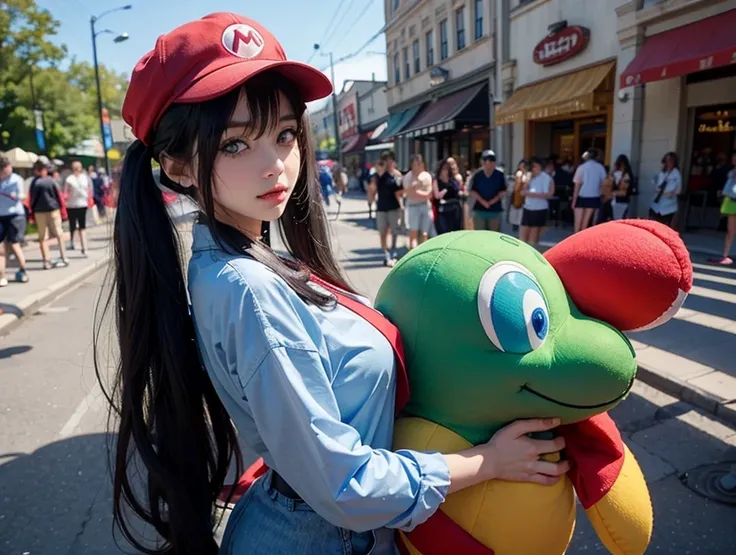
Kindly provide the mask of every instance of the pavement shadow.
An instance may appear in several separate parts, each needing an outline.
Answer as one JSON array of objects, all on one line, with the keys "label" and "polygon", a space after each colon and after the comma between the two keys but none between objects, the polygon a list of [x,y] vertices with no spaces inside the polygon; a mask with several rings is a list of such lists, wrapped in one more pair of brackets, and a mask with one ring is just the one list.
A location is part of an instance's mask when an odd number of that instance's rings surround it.
[{"label": "pavement shadow", "polygon": [[[672,398],[661,407],[642,395],[633,392],[623,403],[610,412],[616,422],[626,443],[638,461],[648,483],[655,515],[654,532],[648,552],[679,553],[684,545],[697,546],[697,551],[704,553],[736,553],[736,529],[732,525],[736,516],[736,508],[710,501],[691,491],[682,482],[685,473],[700,466],[726,461],[736,461],[733,445],[734,430],[707,417],[690,405]],[[578,506],[576,531],[568,555],[595,552],[606,553],[581,506]]]},{"label": "pavement shadow", "polygon": [[377,230],[376,223],[376,219],[371,219],[367,217],[367,213],[364,212],[365,216],[357,218],[340,218],[342,222],[358,227],[365,228],[363,229]]},{"label": "pavement shadow", "polygon": [[48,444],[29,454],[0,454],[0,516],[0,537],[3,543],[3,553],[66,553],[78,555],[104,555],[118,553],[139,553],[113,533],[111,480],[107,464],[107,444],[116,436],[100,433],[73,437]]},{"label": "pavement shadow", "polygon": [[0,360],[9,358],[26,353],[33,349],[33,347],[29,345],[18,345],[0,349]]}]

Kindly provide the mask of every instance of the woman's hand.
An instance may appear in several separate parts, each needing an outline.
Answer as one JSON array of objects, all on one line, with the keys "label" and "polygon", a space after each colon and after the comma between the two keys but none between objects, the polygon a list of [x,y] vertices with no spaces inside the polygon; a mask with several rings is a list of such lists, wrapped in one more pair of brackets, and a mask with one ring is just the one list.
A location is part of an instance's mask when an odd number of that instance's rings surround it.
[{"label": "woman's hand", "polygon": [[556,428],[560,423],[559,419],[535,419],[531,420],[519,420],[498,431],[484,447],[488,450],[492,479],[500,479],[510,481],[520,481],[551,485],[557,482],[570,468],[568,460],[558,463],[549,462],[539,459],[542,455],[559,452],[565,447],[564,438],[559,437],[549,440],[538,440],[527,437],[528,433],[546,431]]},{"label": "woman's hand", "polygon": [[565,461],[556,463],[540,460],[541,455],[558,452],[566,446],[562,436],[551,440],[538,440],[527,437],[527,433],[547,431],[559,426],[560,419],[533,419],[517,421],[498,431],[488,443],[480,445],[459,453],[445,455],[450,474],[451,482],[449,493],[459,491],[485,481],[495,479],[538,483],[544,485],[553,485],[570,469],[569,462]]}]

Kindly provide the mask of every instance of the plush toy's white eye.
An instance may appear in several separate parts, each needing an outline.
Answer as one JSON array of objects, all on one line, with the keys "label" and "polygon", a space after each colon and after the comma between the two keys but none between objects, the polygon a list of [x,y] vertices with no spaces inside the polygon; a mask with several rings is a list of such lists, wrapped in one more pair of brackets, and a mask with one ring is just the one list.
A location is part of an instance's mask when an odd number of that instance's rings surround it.
[{"label": "plush toy's white eye", "polygon": [[488,269],[481,280],[478,295],[478,304],[479,316],[486,334],[496,348],[504,352],[520,354],[528,353],[541,347],[547,336],[549,329],[549,315],[547,305],[542,291],[532,274],[524,267],[512,262],[498,262]]}]

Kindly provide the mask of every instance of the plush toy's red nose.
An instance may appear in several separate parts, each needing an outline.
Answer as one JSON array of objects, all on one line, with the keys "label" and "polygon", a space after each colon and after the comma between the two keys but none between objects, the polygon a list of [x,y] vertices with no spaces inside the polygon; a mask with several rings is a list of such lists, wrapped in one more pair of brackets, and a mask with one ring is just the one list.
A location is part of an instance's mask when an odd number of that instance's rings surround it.
[{"label": "plush toy's red nose", "polygon": [[648,329],[662,324],[671,318],[681,306],[692,286],[692,266],[687,249],[679,235],[672,229],[656,222],[645,220],[620,220],[599,225],[569,237],[545,253],[545,257],[556,270],[575,305],[586,315],[606,322],[623,331]]}]

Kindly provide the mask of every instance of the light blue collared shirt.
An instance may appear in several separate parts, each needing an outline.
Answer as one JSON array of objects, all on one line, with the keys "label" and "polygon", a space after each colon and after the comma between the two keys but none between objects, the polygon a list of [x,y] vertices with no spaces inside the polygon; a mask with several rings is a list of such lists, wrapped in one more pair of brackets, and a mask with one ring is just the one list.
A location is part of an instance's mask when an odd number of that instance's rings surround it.
[{"label": "light blue collared shirt", "polygon": [[394,355],[390,344],[371,324],[342,306],[327,310],[305,303],[283,280],[265,266],[246,256],[229,254],[218,248],[206,226],[197,224],[194,230],[193,255],[189,264],[189,288],[200,353],[207,370],[242,439],[320,515],[334,525],[359,532],[385,527],[410,530],[430,517],[444,500],[449,486],[449,472],[443,455],[404,450],[391,452],[394,417],[395,378]]}]

